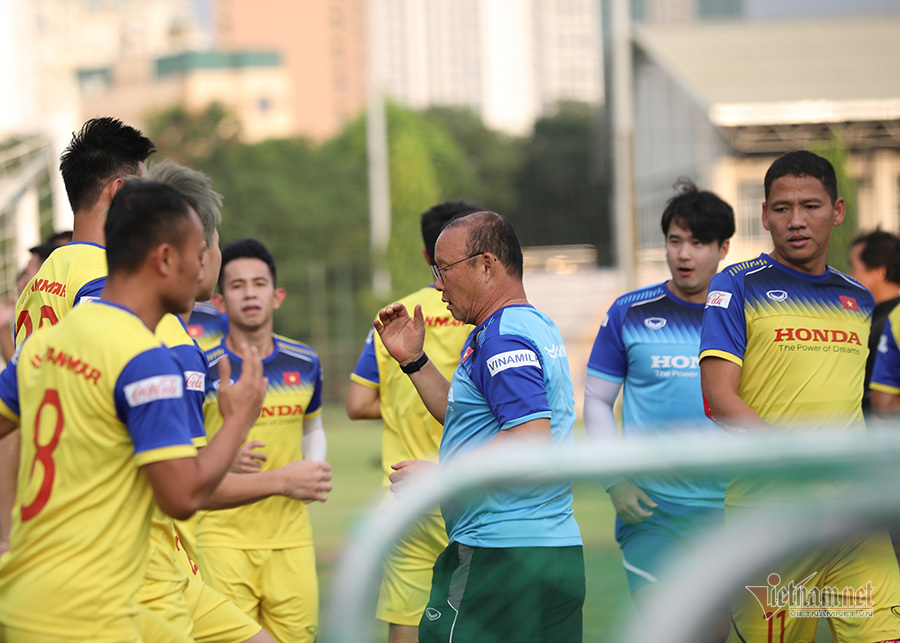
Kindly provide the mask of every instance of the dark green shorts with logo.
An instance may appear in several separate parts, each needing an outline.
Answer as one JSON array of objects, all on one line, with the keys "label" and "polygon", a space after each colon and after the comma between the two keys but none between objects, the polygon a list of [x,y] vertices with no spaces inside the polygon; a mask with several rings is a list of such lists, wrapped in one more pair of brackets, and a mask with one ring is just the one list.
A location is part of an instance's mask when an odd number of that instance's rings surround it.
[{"label": "dark green shorts with logo", "polygon": [[451,542],[437,559],[434,568],[430,599],[419,625],[419,639],[420,643],[456,643],[527,643],[574,643],[582,641],[582,610],[585,594],[585,577],[582,546],[565,547],[478,548]]}]

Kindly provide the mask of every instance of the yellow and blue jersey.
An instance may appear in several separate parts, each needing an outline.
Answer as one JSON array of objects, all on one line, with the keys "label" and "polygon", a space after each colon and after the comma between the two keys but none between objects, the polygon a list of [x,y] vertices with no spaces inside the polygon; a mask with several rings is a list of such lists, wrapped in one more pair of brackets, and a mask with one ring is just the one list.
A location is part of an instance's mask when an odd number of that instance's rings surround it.
[{"label": "yellow and blue jersey", "polygon": [[[428,411],[408,376],[402,372],[394,359],[390,356],[377,333],[371,330],[350,380],[378,391],[384,428],[382,443],[383,486],[386,501],[394,497],[389,493],[391,465],[400,461],[418,459],[437,462],[443,427]],[[430,360],[448,381],[459,363],[461,353],[472,327],[454,319],[442,301],[440,292],[429,286],[407,296],[399,301],[412,312],[417,304],[421,305],[426,327],[424,349]]]},{"label": "yellow and blue jersey", "polygon": [[25,338],[40,328],[58,323],[76,304],[85,299],[99,297],[105,284],[107,273],[106,253],[104,247],[97,244],[85,242],[72,242],[53,251],[21,294],[16,305],[16,346],[20,345]]},{"label": "yellow and blue jersey", "polygon": [[[701,333],[700,358],[717,357],[741,366],[738,394],[764,421],[784,431],[863,431],[865,427],[861,408],[870,321],[874,305],[872,294],[853,279],[829,267],[823,275],[810,275],[796,271],[762,254],[759,258],[728,267],[711,280]],[[752,491],[735,478],[728,489],[726,504],[745,504],[740,499]]]},{"label": "yellow and blue jersey", "polygon": [[900,394],[900,348],[898,348],[898,333],[900,333],[900,306],[896,306],[889,314],[884,329],[879,340],[870,385],[870,389],[896,395]]},{"label": "yellow and blue jersey", "polygon": [[153,500],[152,489],[140,467],[158,461],[195,456],[183,400],[183,373],[172,355],[134,314],[122,307],[99,300],[78,306],[59,324],[30,338],[0,377],[0,413],[21,425],[22,445],[10,549],[0,562],[0,622],[8,626],[60,637],[127,639],[133,630],[134,595],[143,578],[147,562],[149,522]]},{"label": "yellow and blue jersey", "polygon": [[[613,303],[598,332],[588,363],[587,374],[623,385],[622,428],[624,437],[652,437],[662,440],[677,439],[682,429],[701,433],[710,439],[725,439],[723,431],[706,417],[703,404],[699,368],[700,333],[704,304],[688,302],[677,297],[662,283],[627,293]],[[631,481],[647,492],[674,503],[695,506],[722,507],[728,476],[703,477],[673,476],[640,477]]]},{"label": "yellow and blue jersey", "polygon": [[214,348],[228,332],[229,325],[227,315],[218,312],[210,302],[196,302],[187,325],[187,332],[204,351]]},{"label": "yellow and blue jersey", "polygon": [[[268,457],[262,464],[262,471],[274,470],[302,458],[303,419],[315,417],[321,412],[322,384],[322,370],[316,353],[310,346],[275,335],[273,353],[263,360],[264,375],[268,378],[268,385],[262,409],[248,436],[248,441],[259,440],[267,445],[260,450]],[[274,496],[246,506],[204,513],[199,518],[197,530],[198,545],[202,548],[219,547],[238,549],[279,549],[312,545],[312,532],[306,504],[283,496]],[[204,412],[207,433],[211,439],[221,427],[223,420],[218,404],[217,392],[220,384],[218,366],[219,360],[226,354],[231,364],[233,381],[240,378],[242,362],[240,357],[231,352],[223,339],[219,346],[206,352],[210,366]]]},{"label": "yellow and blue jersey", "polygon": [[[451,381],[439,461],[445,465],[485,447],[500,431],[507,430],[536,419],[547,419],[550,424],[552,445],[573,445],[574,397],[566,348],[557,327],[547,315],[527,305],[502,307],[474,330]],[[490,489],[474,497],[442,503],[442,511],[450,541],[476,547],[561,547],[582,545],[580,532],[573,514],[571,481],[536,486]]]}]

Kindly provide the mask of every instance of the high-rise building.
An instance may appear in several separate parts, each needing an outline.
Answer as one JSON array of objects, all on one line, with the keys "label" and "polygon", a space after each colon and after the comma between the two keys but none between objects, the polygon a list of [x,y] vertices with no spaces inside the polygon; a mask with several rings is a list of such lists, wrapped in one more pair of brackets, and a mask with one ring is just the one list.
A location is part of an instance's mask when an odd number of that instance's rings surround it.
[{"label": "high-rise building", "polygon": [[367,49],[365,0],[304,0],[300,2],[285,2],[281,0],[217,0],[214,5],[214,28],[216,49],[225,52],[248,50],[272,50],[279,53],[292,87],[292,132],[321,140],[337,133],[346,123],[360,114],[365,104]]}]

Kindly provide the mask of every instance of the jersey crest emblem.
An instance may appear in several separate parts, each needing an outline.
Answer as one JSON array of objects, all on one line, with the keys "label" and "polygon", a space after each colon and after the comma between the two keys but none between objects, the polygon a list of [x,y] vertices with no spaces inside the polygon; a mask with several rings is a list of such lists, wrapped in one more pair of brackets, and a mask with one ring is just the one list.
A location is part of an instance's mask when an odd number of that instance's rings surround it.
[{"label": "jersey crest emblem", "polygon": [[203,326],[200,324],[188,324],[187,329],[188,335],[192,338],[197,339],[203,335]]},{"label": "jersey crest emblem", "polygon": [[770,299],[774,301],[781,302],[786,300],[788,296],[787,292],[783,290],[771,290],[766,292],[766,296]]},{"label": "jersey crest emblem", "polygon": [[839,298],[843,309],[848,310],[855,311],[859,311],[857,300],[854,298],[841,295]]},{"label": "jersey crest emblem", "polygon": [[283,376],[283,383],[286,385],[299,385],[301,381],[301,374],[297,371],[287,371],[282,374]]},{"label": "jersey crest emblem", "polygon": [[666,318],[656,317],[651,317],[644,320],[644,325],[648,328],[652,330],[659,330],[666,326],[667,322]]}]

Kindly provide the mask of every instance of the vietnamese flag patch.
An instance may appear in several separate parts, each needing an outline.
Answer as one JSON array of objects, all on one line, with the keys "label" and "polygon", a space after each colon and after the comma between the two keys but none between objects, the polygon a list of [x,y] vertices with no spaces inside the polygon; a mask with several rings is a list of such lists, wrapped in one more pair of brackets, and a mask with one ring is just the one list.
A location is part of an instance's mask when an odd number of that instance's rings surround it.
[{"label": "vietnamese flag patch", "polygon": [[300,372],[295,371],[289,371],[283,373],[283,383],[286,385],[295,385],[300,384],[301,380]]},{"label": "vietnamese flag patch", "polygon": [[203,326],[199,324],[187,325],[187,331],[190,337],[196,339],[203,335]]},{"label": "vietnamese flag patch", "polygon": [[839,296],[840,301],[842,305],[843,309],[848,310],[855,311],[859,311],[857,300],[855,298],[844,296]]}]

